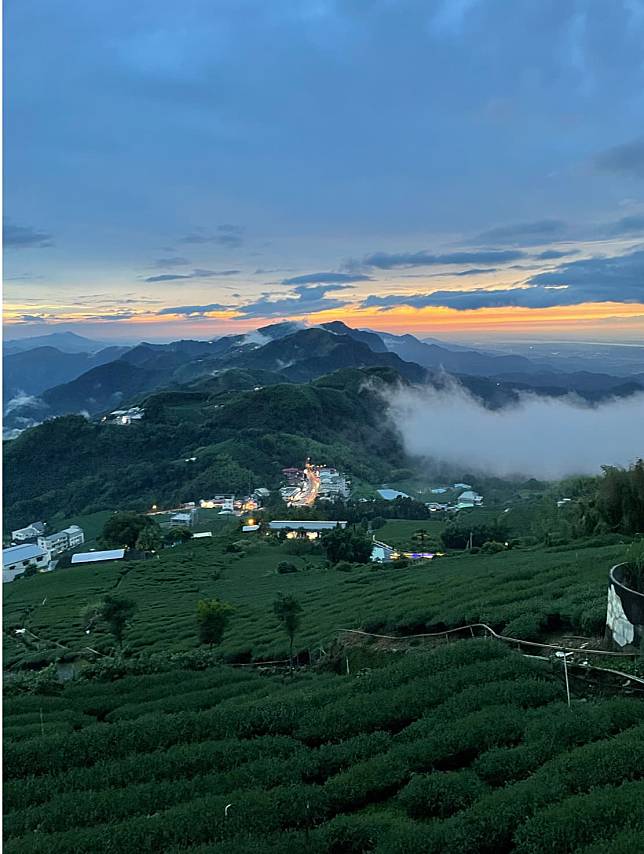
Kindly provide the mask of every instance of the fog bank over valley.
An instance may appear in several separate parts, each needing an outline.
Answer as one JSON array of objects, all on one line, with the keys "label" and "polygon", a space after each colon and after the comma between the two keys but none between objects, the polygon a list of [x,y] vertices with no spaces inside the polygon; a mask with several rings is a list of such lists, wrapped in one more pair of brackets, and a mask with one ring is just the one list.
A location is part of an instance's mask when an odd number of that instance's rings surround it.
[{"label": "fog bank over valley", "polygon": [[456,465],[468,470],[501,476],[522,475],[546,479],[557,479],[574,474],[597,474],[601,465],[627,465],[644,455],[644,393],[605,401],[592,407],[573,395],[562,398],[539,397],[533,394],[524,394],[517,405],[497,410],[488,409],[455,380],[442,390],[429,387],[401,388],[391,396],[389,413],[403,437],[407,453]]}]

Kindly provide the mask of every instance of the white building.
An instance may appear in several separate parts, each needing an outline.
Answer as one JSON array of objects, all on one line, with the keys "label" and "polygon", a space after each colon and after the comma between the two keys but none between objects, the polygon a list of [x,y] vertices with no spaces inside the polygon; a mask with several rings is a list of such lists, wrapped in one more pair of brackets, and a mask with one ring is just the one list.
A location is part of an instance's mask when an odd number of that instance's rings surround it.
[{"label": "white building", "polygon": [[57,556],[63,552],[76,547],[84,543],[84,531],[77,525],[73,525],[59,532],[44,536],[38,537],[38,545],[42,548],[50,552],[51,556]]},{"label": "white building", "polygon": [[37,543],[39,547],[50,552],[50,554],[54,557],[60,554],[68,549],[68,535],[64,532],[60,532],[38,537]]},{"label": "white building", "polygon": [[34,540],[43,535],[45,531],[45,523],[41,522],[33,522],[29,525],[23,528],[12,531],[12,541],[19,543]]},{"label": "white building", "polygon": [[318,469],[319,485],[319,490],[318,495],[320,499],[324,499],[331,500],[335,498],[347,498],[350,493],[350,487],[346,477],[338,472],[334,469],[324,468]]},{"label": "white building", "polygon": [[113,423],[125,426],[129,425],[134,421],[141,420],[144,416],[144,411],[141,407],[135,406],[125,410],[116,410],[111,412],[110,415],[102,419],[105,421],[107,420]]},{"label": "white building", "polygon": [[37,545],[31,544],[24,544],[11,547],[3,550],[3,583],[12,582],[17,576],[21,575],[30,567],[34,567],[39,571],[45,571],[49,568],[50,560],[50,554],[44,549]]},{"label": "white building", "polygon": [[465,505],[476,506],[481,505],[483,501],[483,496],[471,490],[468,490],[461,493],[458,497],[458,504],[461,505],[461,504]]},{"label": "white building", "polygon": [[190,511],[188,512],[181,512],[173,514],[170,518],[170,522],[174,525],[181,525],[189,527],[192,526],[194,519],[194,511]]},{"label": "white building", "polygon": [[435,512],[446,511],[449,505],[445,503],[429,502],[425,505],[430,512]]},{"label": "white building", "polygon": [[221,495],[216,495],[209,499],[201,499],[199,503],[201,508],[208,509],[220,509],[234,511],[234,494],[219,494]]},{"label": "white building", "polygon": [[392,560],[395,549],[387,544],[374,539],[372,546],[372,550],[370,560],[376,562],[388,562]]}]

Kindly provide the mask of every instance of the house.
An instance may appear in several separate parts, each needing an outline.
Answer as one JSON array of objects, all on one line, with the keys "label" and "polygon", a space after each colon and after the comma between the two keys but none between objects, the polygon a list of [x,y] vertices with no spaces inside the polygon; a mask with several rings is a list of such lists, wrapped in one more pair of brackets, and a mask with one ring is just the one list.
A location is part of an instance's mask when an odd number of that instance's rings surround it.
[{"label": "house", "polygon": [[456,489],[460,489],[469,490],[473,488],[470,484],[459,482],[453,484],[453,488]]},{"label": "house", "polygon": [[50,553],[36,544],[24,544],[3,549],[3,583],[12,582],[16,577],[25,573],[27,569],[33,567],[40,571],[45,571],[49,568],[50,562]]},{"label": "house", "polygon": [[189,527],[191,527],[193,523],[195,514],[194,511],[190,511],[186,512],[181,512],[175,513],[170,517],[170,521],[172,525],[179,525]]},{"label": "house", "polygon": [[458,495],[458,504],[461,505],[477,506],[482,504],[483,500],[483,496],[471,490],[467,490]]},{"label": "house", "polygon": [[425,505],[429,511],[432,512],[446,511],[449,505],[445,503],[429,502]]},{"label": "house", "polygon": [[246,533],[250,533],[259,531],[261,525],[257,524],[248,524],[242,526],[242,532]]},{"label": "house", "polygon": [[431,494],[443,494],[447,492],[449,488],[445,487],[435,487],[430,490]]},{"label": "house", "polygon": [[98,562],[104,562],[123,559],[125,555],[125,548],[101,551],[96,551],[85,553],[77,553],[73,555],[71,561],[72,565],[84,564]]},{"label": "house", "polygon": [[387,544],[373,539],[372,550],[370,560],[376,562],[388,562],[393,560],[393,554],[395,553],[395,549]]},{"label": "house", "polygon": [[199,503],[201,508],[208,509],[220,509],[234,511],[234,494],[220,494],[208,499],[201,499]]},{"label": "house", "polygon": [[49,551],[52,556],[55,557],[68,549],[68,536],[64,531],[43,536],[38,537],[37,545],[43,549]]},{"label": "house", "polygon": [[23,528],[12,531],[12,541],[19,543],[31,541],[35,541],[38,537],[44,535],[45,529],[45,524],[41,521],[37,522],[33,522],[29,525]]},{"label": "house", "polygon": [[141,420],[144,416],[144,411],[141,407],[135,406],[125,410],[115,410],[110,413],[109,416],[106,416],[101,420],[125,426],[129,425],[134,421]]},{"label": "house", "polygon": [[84,532],[78,525],[72,525],[62,531],[48,535],[39,537],[37,542],[40,547],[50,552],[51,556],[56,556],[69,549],[74,548],[84,543]]}]

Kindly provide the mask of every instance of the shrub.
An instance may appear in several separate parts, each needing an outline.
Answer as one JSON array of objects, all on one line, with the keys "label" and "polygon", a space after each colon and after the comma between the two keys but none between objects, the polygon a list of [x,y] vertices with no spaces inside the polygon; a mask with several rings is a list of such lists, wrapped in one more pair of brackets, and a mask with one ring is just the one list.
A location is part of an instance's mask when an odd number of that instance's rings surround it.
[{"label": "shrub", "polygon": [[506,546],[502,542],[494,541],[490,540],[483,543],[480,549],[480,554],[495,554],[506,550]]},{"label": "shrub", "polygon": [[416,774],[412,776],[411,780],[399,794],[398,799],[408,814],[413,818],[419,819],[436,817],[445,818],[465,808],[479,798],[486,790],[485,785],[471,769],[453,772],[436,772],[424,775]]},{"label": "shrub", "polygon": [[298,567],[294,563],[286,561],[281,561],[277,567],[277,572],[280,574],[285,574],[294,573],[298,572]]},{"label": "shrub", "polygon": [[541,620],[533,614],[525,614],[512,620],[506,625],[502,631],[503,635],[521,640],[537,640],[541,634]]}]

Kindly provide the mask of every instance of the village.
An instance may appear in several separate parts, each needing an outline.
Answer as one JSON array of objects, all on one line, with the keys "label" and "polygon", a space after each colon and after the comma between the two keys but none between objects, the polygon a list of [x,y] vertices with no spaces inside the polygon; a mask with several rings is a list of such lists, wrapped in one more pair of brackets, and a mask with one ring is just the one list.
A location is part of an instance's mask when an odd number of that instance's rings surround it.
[{"label": "village", "polygon": [[[240,521],[243,536],[266,533],[289,539],[302,538],[314,540],[336,527],[345,528],[348,522],[342,520],[272,519],[263,523],[261,514],[272,493],[267,487],[260,487],[247,494],[221,493],[168,508],[153,505],[145,514],[156,521],[161,530],[183,529],[187,538],[200,539],[214,536],[207,521],[216,517],[237,517]],[[56,532],[48,532],[48,526],[42,521],[36,521],[12,532],[10,544],[3,549],[3,583],[11,582],[18,578],[55,570],[66,556],[63,564],[73,566],[117,561],[125,559],[127,548],[79,550],[86,540],[85,531],[75,523]],[[311,508],[317,503],[345,501],[351,496],[352,484],[346,475],[330,465],[313,463],[308,457],[303,468],[287,467],[282,470],[283,484],[279,489],[280,500],[289,508]],[[470,484],[457,482],[449,485],[430,487],[429,492],[435,500],[423,502],[430,514],[450,514],[483,505],[483,496],[474,491]],[[400,551],[393,546],[378,540],[374,532],[371,560],[380,563],[401,560],[432,560],[438,553],[427,551]],[[412,498],[406,492],[382,486],[376,490],[377,497],[387,502]],[[115,422],[126,425],[139,416],[138,410],[117,411],[109,415]],[[359,501],[364,502],[369,499],[362,497]]]}]

